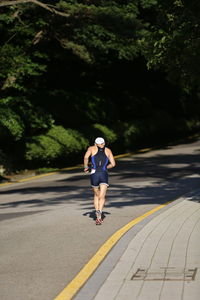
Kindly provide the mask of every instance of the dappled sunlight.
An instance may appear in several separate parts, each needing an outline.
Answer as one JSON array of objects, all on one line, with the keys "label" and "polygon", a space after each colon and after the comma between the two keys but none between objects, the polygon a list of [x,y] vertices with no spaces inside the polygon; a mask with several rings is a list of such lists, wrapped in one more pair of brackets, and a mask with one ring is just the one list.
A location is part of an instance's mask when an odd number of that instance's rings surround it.
[{"label": "dappled sunlight", "polygon": [[[144,154],[134,156],[117,161],[117,166],[110,173],[110,186],[107,193],[106,207],[112,207],[121,208],[131,206],[150,204],[160,204],[173,199],[195,188],[198,188],[200,183],[199,167],[200,163],[200,156],[196,152],[183,154],[179,153],[172,155],[167,154],[162,149],[163,153],[154,152],[154,156],[144,157]],[[80,210],[85,210],[92,209],[93,205],[93,193],[90,187],[89,177],[84,174],[73,172],[69,178],[69,172],[66,172],[66,179],[61,172],[61,178],[57,177],[55,181],[51,181],[51,177],[41,182],[32,182],[25,186],[21,185],[0,190],[2,200],[0,206],[1,209],[12,208],[22,208],[26,209],[30,208],[47,207],[49,208],[62,205],[71,205],[75,203],[79,206]]]},{"label": "dappled sunlight", "polygon": [[172,168],[185,168],[189,166],[189,164],[185,164],[179,163],[180,164],[175,163],[169,164],[169,162],[166,166],[166,164],[160,164],[161,167]]}]

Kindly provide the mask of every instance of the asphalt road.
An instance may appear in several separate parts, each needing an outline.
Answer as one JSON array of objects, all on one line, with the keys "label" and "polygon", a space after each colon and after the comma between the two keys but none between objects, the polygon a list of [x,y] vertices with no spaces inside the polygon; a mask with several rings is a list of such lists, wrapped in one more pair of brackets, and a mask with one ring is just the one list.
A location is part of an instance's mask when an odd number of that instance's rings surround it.
[{"label": "asphalt road", "polygon": [[104,211],[106,220],[102,226],[95,226],[92,199],[92,192],[89,186],[89,176],[78,171],[64,172],[24,183],[20,183],[0,188],[0,280],[1,284],[0,293],[0,300],[53,300],[97,251],[100,246],[118,229],[133,219],[143,214],[153,208],[167,201],[172,200],[198,187],[200,182],[200,140],[169,147],[135,155],[118,160],[116,168],[110,172],[110,187],[107,194],[107,201]]}]

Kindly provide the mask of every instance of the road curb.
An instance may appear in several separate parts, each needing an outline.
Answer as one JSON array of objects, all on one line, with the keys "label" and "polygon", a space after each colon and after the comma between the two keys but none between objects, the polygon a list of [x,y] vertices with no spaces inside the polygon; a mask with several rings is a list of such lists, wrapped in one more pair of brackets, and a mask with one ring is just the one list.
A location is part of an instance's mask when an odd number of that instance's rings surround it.
[{"label": "road curb", "polygon": [[54,300],[71,300],[78,292],[81,288],[93,274],[104,259],[109,253],[111,250],[121,238],[123,236],[132,228],[139,223],[149,216],[165,207],[176,200],[178,199],[174,199],[156,207],[153,209],[131,221],[113,234],[99,249],[96,253],[89,261],[81,270],[76,276],[63,290]]}]

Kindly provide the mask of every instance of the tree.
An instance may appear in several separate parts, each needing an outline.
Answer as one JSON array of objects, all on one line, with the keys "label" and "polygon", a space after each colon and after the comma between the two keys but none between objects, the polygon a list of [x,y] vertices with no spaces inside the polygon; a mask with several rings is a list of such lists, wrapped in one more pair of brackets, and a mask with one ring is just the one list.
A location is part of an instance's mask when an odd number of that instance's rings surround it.
[{"label": "tree", "polygon": [[159,69],[163,69],[168,75],[169,80],[177,85],[178,84],[182,87],[183,91],[189,95],[198,94],[200,85],[200,72],[199,68],[200,60],[200,2],[196,0],[187,1],[181,0],[169,0],[165,2],[158,0],[156,5],[151,12],[151,18],[146,20],[151,21],[149,29],[144,37],[142,38],[141,43],[143,47],[143,52],[147,60],[147,64],[149,68]]},{"label": "tree", "polygon": [[[0,59],[0,141],[4,148],[4,154],[9,152],[11,142],[25,157],[26,145],[31,141],[31,148],[36,149],[35,144],[56,126],[62,126],[61,134],[66,130],[72,129],[88,138],[97,133],[93,130],[98,122],[98,128],[111,138],[112,134],[106,128],[114,129],[122,138],[122,151],[124,145],[132,145],[137,138],[140,142],[147,127],[150,139],[157,129],[159,121],[158,114],[162,116],[171,115],[171,119],[185,116],[182,109],[185,104],[185,112],[190,106],[192,97],[197,99],[199,88],[199,71],[197,67],[199,60],[198,50],[199,14],[195,9],[199,4],[193,0],[189,3],[169,0],[165,2],[158,0],[72,0],[54,1],[42,0],[1,0],[0,5]],[[196,102],[195,110],[197,116],[200,109]],[[45,139],[45,144],[48,148],[47,142],[52,139]],[[117,138],[114,133],[112,140]]]},{"label": "tree", "polygon": [[[69,117],[67,126],[72,124],[74,127],[73,115],[78,114],[79,124],[87,119],[89,123],[99,121],[105,121],[106,117],[101,108],[106,101],[102,92],[104,88],[102,79],[98,75],[104,66],[110,65],[117,60],[133,60],[138,54],[137,36],[144,26],[137,17],[138,13],[137,3],[133,1],[124,2],[114,1],[94,1],[89,3],[73,1],[56,1],[54,7],[45,1],[12,0],[1,2],[0,31],[2,38],[0,50],[1,60],[0,65],[1,91],[2,99],[9,97],[24,99],[37,107],[43,107],[55,116],[56,121],[63,122],[66,117],[61,115],[67,110]],[[100,111],[103,115],[97,115],[95,111]],[[58,110],[55,110],[55,104]]]}]

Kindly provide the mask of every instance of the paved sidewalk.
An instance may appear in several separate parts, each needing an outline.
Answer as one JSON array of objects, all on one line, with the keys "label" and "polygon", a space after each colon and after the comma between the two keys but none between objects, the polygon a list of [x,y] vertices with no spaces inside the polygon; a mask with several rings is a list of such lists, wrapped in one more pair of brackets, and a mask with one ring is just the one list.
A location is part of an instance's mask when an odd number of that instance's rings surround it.
[{"label": "paved sidewalk", "polygon": [[[196,300],[200,299],[200,191],[177,201],[159,214],[155,216],[137,232],[131,240],[123,253],[119,258],[111,270],[102,281],[102,285],[95,291],[91,279],[86,285],[78,294],[75,298],[75,300],[81,299],[108,300]],[[89,293],[93,288],[93,294],[92,299]],[[98,281],[98,271],[96,275],[96,281]],[[103,266],[100,273],[104,272]],[[103,265],[106,266],[106,258]],[[112,255],[112,249],[110,256]]]}]

